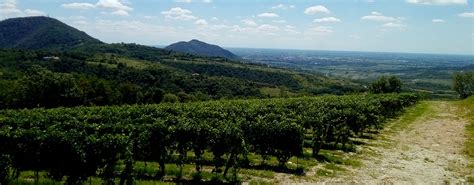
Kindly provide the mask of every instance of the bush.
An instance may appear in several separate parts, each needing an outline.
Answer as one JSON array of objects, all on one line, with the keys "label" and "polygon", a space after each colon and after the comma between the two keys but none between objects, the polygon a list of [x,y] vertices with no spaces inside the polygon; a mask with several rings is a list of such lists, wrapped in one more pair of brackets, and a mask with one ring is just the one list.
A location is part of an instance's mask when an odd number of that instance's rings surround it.
[{"label": "bush", "polygon": [[453,82],[453,88],[459,95],[462,99],[466,98],[474,94],[474,72],[466,72],[462,73],[457,73],[454,75]]},{"label": "bush", "polygon": [[163,97],[163,100],[162,101],[166,103],[174,103],[179,102],[179,97],[173,94],[169,93],[167,95],[166,93]]},{"label": "bush", "polygon": [[401,81],[398,77],[393,76],[387,77],[383,76],[378,79],[378,80],[374,82],[369,86],[369,90],[370,92],[375,94],[388,93],[400,93],[401,91],[402,82]]}]

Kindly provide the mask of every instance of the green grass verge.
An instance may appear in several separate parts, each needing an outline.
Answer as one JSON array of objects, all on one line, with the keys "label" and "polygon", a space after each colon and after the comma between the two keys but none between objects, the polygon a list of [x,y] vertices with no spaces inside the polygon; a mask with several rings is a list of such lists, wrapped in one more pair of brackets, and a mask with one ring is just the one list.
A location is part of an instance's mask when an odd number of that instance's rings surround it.
[{"label": "green grass verge", "polygon": [[[466,127],[467,140],[465,143],[465,147],[464,151],[465,153],[468,157],[471,163],[467,166],[472,170],[470,171],[474,171],[474,96],[471,97],[460,102],[461,107],[468,110],[466,112],[465,118],[469,120],[470,122]],[[472,183],[474,183],[474,174],[472,174],[468,176],[468,181]]]},{"label": "green grass verge", "polygon": [[436,102],[432,101],[422,101],[414,106],[407,108],[404,112],[395,122],[395,124],[390,125],[390,130],[397,131],[399,131],[405,129],[415,121],[415,120],[429,111],[431,106],[436,104]]}]

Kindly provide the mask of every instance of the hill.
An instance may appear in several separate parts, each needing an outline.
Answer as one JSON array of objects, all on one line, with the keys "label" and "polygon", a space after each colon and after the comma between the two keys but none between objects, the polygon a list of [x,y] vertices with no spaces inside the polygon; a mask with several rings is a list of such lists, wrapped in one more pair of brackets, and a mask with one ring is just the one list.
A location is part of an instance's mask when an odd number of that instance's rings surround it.
[{"label": "hill", "polygon": [[39,16],[37,17],[32,17],[14,18],[0,21],[0,47],[5,48],[39,49],[65,49],[84,44],[98,44],[102,42],[90,36],[85,33],[63,23],[53,18]]},{"label": "hill", "polygon": [[224,49],[219,46],[210,44],[197,40],[194,39],[188,42],[183,42],[185,41],[175,43],[165,47],[165,49],[173,51],[175,51],[187,53],[198,55],[216,57],[220,57],[232,59],[236,59],[239,58],[238,56],[229,51]]},{"label": "hill", "polygon": [[[2,42],[5,48],[0,50],[0,86],[6,88],[0,88],[0,109],[5,108],[63,107],[98,105],[142,104],[169,102],[182,102],[224,99],[235,99],[300,96],[322,94],[344,94],[362,90],[361,86],[347,81],[328,78],[316,73],[301,72],[278,68],[274,68],[261,64],[245,63],[220,57],[209,57],[173,51],[135,44],[105,44],[72,27],[53,19],[45,17],[33,17],[6,20],[2,22],[3,28],[9,32],[2,32]],[[19,29],[16,35],[11,27]],[[15,43],[8,43],[5,39]],[[30,50],[38,48],[42,50]]]}]

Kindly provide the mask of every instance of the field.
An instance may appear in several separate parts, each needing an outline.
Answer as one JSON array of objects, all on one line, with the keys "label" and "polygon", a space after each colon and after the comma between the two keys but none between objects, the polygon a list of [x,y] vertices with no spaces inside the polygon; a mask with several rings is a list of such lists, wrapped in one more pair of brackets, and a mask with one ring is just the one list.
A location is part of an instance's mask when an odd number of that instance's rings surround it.
[{"label": "field", "polygon": [[[62,108],[52,109],[14,110],[2,111],[0,137],[2,148],[10,148],[2,151],[2,179],[13,183],[32,182],[60,182],[75,183],[100,180],[105,183],[150,180],[158,180],[164,182],[216,182],[220,183],[257,180],[263,178],[276,178],[281,174],[289,174],[296,178],[305,177],[319,161],[324,161],[353,166],[361,165],[349,157],[343,157],[345,152],[354,151],[358,138],[382,129],[386,120],[397,115],[405,108],[417,102],[419,97],[409,94],[362,95],[254,100],[216,101],[195,103],[128,106]],[[327,168],[340,169],[337,165],[327,164]],[[329,175],[323,171],[317,171],[319,175]]]},{"label": "field", "polygon": [[404,91],[428,92],[433,98],[456,98],[455,93],[452,89],[452,77],[455,72],[474,70],[474,57],[466,55],[445,55],[423,54],[393,53],[359,52],[331,51],[280,50],[272,49],[252,49],[234,48],[230,50],[240,55],[245,59],[255,62],[272,66],[304,71],[310,71],[322,74],[326,76],[341,79],[353,80],[362,84],[367,84],[383,75],[394,75],[402,79],[404,83]]}]

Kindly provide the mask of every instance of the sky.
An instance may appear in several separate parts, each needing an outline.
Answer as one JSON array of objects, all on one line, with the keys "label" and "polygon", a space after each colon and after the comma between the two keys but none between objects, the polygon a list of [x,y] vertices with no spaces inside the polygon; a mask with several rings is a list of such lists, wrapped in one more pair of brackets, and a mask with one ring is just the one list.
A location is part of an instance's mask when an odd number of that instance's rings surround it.
[{"label": "sky", "polygon": [[167,45],[175,42],[196,39],[226,47],[331,50],[425,53],[452,54],[474,54],[474,0],[272,0],[105,0],[0,0],[0,20],[8,18],[43,15],[55,18],[81,30],[96,38],[108,43],[122,42],[149,45]]}]

